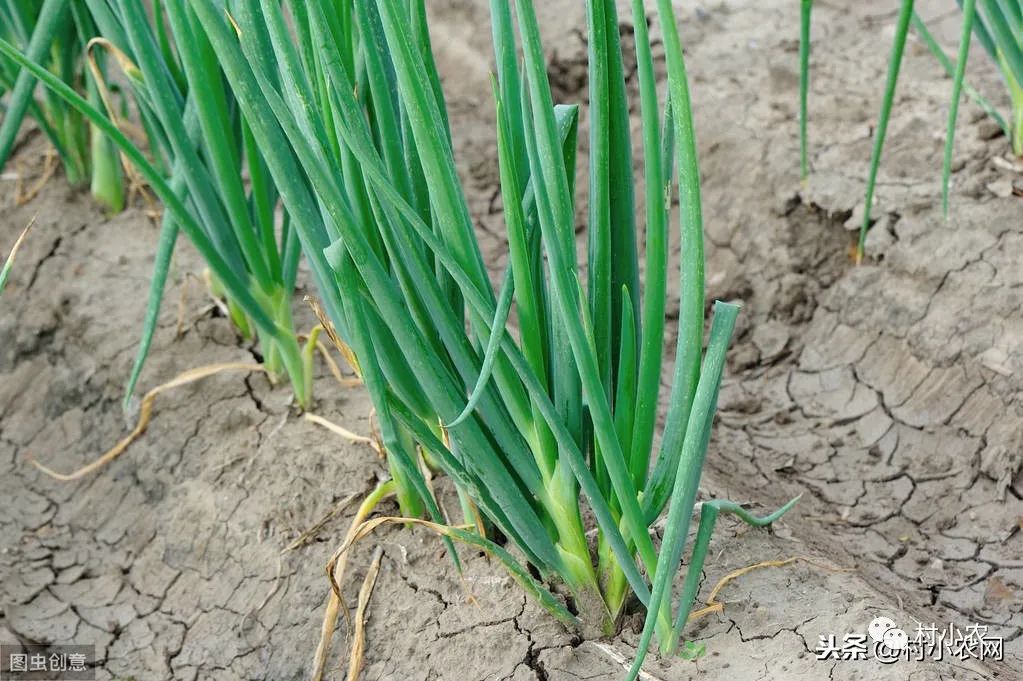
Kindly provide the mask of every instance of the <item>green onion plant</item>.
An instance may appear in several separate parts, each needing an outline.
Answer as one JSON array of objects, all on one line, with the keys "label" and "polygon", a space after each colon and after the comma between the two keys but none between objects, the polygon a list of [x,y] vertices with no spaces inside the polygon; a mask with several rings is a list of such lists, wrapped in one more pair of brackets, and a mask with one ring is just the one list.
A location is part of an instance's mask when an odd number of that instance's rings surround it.
[{"label": "green onion plant", "polygon": [[[0,67],[0,96],[8,94],[0,130],[0,168],[5,164],[12,150],[25,115],[31,115],[52,144],[62,162],[67,180],[73,184],[90,181],[93,195],[109,212],[120,212],[125,202],[125,183],[119,158],[109,140],[78,111],[48,90],[42,102],[34,99],[35,77],[6,60]],[[95,106],[101,94],[93,70],[86,67],[85,45],[98,32],[82,1],[46,0],[42,2],[27,2],[23,0],[1,0],[0,5],[0,36],[25,50],[35,61],[47,64],[52,72],[80,92],[84,92]],[[105,72],[104,60],[101,55],[96,62],[95,74],[102,78]]]},{"label": "green onion plant", "polygon": [[[685,66],[673,8],[667,0],[657,3],[668,63],[670,112],[659,110],[643,2],[634,2],[643,123],[647,202],[646,279],[640,290],[631,143],[618,16],[613,2],[586,2],[591,95],[587,280],[584,288],[575,254],[576,109],[554,106],[537,19],[530,1],[491,2],[500,173],[510,264],[497,292],[491,288],[458,174],[442,89],[432,56],[424,2],[391,0],[349,4],[323,0],[290,4],[290,22],[274,0],[228,2],[228,15],[203,0],[190,2],[253,125],[289,211],[325,215],[330,245],[321,252],[336,286],[326,294],[341,315],[334,322],[353,348],[377,410],[385,447],[428,514],[443,521],[421,474],[423,461],[440,469],[542,576],[564,580],[586,616],[610,630],[632,592],[649,610],[637,667],[656,629],[663,651],[674,651],[693,600],[672,611],[669,594],[688,531],[728,345],[738,308],[718,302],[705,357],[703,244],[697,159]],[[683,242],[681,319],[673,390],[661,447],[653,449],[664,323],[669,186],[676,156],[679,167]],[[662,546],[656,549],[648,528],[668,507],[670,516]],[[596,548],[587,542],[583,498],[600,528]],[[513,303],[520,319],[517,335],[506,328]],[[297,161],[309,184],[288,183]],[[302,239],[312,259],[321,234]]]},{"label": "green onion plant", "polygon": [[[1001,127],[1010,141],[1012,152],[1017,156],[1023,156],[1023,0],[957,0],[963,19],[957,57],[954,63],[949,59],[914,9],[914,0],[901,0],[885,86],[868,173],[864,212],[856,252],[857,261],[862,260],[866,235],[871,223],[871,210],[876,180],[907,36],[911,25],[953,80],[943,155],[942,178],[942,204],[944,216],[948,217],[950,179],[954,145],[955,128],[961,96],[964,92]],[[972,40],[974,36],[998,67],[1005,83],[1010,103],[1010,114],[1008,119],[999,114],[996,108],[965,81],[965,72]],[[808,176],[806,114],[809,74],[810,19],[812,0],[801,0],[800,81],[800,162],[803,180]]]},{"label": "green onion plant", "polygon": [[[352,349],[373,402],[403,514],[448,525],[423,471],[440,470],[453,480],[466,524],[478,531],[450,527],[445,536],[487,548],[555,617],[574,625],[581,619],[610,633],[632,601],[648,612],[630,679],[634,679],[655,635],[664,654],[678,651],[717,514],[730,511],[751,524],[770,523],[794,503],[761,520],[727,501],[705,503],[683,586],[673,589],[689,530],[738,306],[717,301],[704,352],[705,314],[703,235],[698,163],[687,76],[675,12],[671,0],[657,0],[656,13],[668,68],[666,104],[660,107],[644,1],[634,0],[645,201],[643,229],[635,216],[633,153],[618,10],[609,0],[586,0],[590,92],[585,281],[576,254],[578,106],[552,101],[540,28],[531,0],[491,0],[498,160],[510,264],[496,289],[491,285],[459,176],[441,80],[435,67],[424,0],[307,0],[167,0],[166,7],[190,95],[177,97],[170,67],[160,68],[153,40],[140,40],[144,22],[130,0],[106,0],[118,10],[156,115],[185,172],[166,179],[103,115],[4,41],[0,51],[88,113],[136,164],[226,286],[266,336],[281,343],[289,331],[263,302],[241,244],[233,261],[215,240],[215,224],[202,213],[203,192],[226,179],[213,168],[214,143],[202,128],[203,119],[223,110],[192,96],[200,84],[237,117],[218,131],[240,129],[252,138],[244,161],[260,162],[281,200],[337,333]],[[655,439],[667,300],[669,207],[677,187],[681,210],[681,295],[674,372],[664,431]],[[547,590],[551,581],[564,584],[576,606],[576,616]],[[188,122],[193,114],[200,122],[195,143],[204,153],[192,163]],[[658,546],[651,528],[665,511],[668,517]],[[237,175],[242,153],[223,165]],[[160,111],[177,116],[179,131]],[[538,581],[516,561],[527,561]],[[508,325],[514,305],[518,328]],[[640,251],[647,262],[641,283]]]},{"label": "green onion plant", "polygon": [[[173,192],[182,197],[195,225],[216,257],[204,254],[211,276],[213,293],[225,297],[231,320],[243,336],[259,340],[265,366],[271,376],[287,374],[300,407],[310,406],[312,382],[312,343],[301,349],[292,318],[292,301],[301,249],[289,210],[279,210],[279,196],[247,117],[240,110],[216,60],[214,52],[192,16],[176,3],[155,3],[151,20],[141,4],[132,0],[86,0],[104,35],[129,61],[129,80],[146,130],[155,147],[154,163],[169,180]],[[140,351],[129,381],[127,396],[133,391],[150,344],[177,231],[184,224],[172,210],[164,215],[159,257]]]},{"label": "green onion plant", "polygon": [[[243,335],[259,340],[265,365],[271,376],[287,374],[299,405],[308,408],[311,399],[312,345],[300,348],[292,319],[291,305],[301,248],[288,210],[280,210],[279,196],[247,119],[235,102],[209,44],[189,13],[168,5],[165,18],[160,2],[154,3],[152,19],[143,5],[133,0],[84,0],[85,17],[94,22],[107,45],[116,51],[149,141],[151,157],[139,150],[115,124],[116,112],[100,110],[107,103],[85,98],[25,54],[4,61],[7,68],[23,68],[22,75],[44,81],[58,99],[80,113],[107,135],[138,169],[166,206],[140,349],[128,383],[126,402],[131,396],[149,350],[179,228],[183,228],[208,265],[215,293],[224,294],[231,319]],[[14,45],[4,42],[9,56],[15,53]]]},{"label": "green onion plant", "polygon": [[[949,179],[960,93],[965,88],[970,91],[964,80],[972,34],[998,67],[1005,83],[1010,102],[1010,114],[1007,119],[1003,118],[989,105],[980,104],[1002,127],[1010,141],[1013,154],[1023,158],[1023,3],[1019,0],[1001,0],[994,2],[987,0],[956,0],[964,16],[958,55],[953,76],[952,102],[949,112],[943,167],[943,208],[947,218],[948,210]],[[924,33],[926,29],[921,21],[919,25]]]}]

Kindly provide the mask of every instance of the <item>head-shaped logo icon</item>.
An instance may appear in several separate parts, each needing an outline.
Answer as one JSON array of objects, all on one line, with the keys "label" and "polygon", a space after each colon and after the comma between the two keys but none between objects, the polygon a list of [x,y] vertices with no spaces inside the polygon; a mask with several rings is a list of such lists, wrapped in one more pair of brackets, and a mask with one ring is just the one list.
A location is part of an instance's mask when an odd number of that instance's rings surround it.
[{"label": "head-shaped logo icon", "polygon": [[903,630],[896,628],[891,628],[886,631],[883,637],[883,644],[892,651],[902,651],[907,649],[909,643],[907,633]]},{"label": "head-shaped logo icon", "polygon": [[880,616],[871,621],[868,627],[868,634],[873,641],[877,643],[883,642],[885,633],[896,628],[895,622],[889,618],[884,616]]}]

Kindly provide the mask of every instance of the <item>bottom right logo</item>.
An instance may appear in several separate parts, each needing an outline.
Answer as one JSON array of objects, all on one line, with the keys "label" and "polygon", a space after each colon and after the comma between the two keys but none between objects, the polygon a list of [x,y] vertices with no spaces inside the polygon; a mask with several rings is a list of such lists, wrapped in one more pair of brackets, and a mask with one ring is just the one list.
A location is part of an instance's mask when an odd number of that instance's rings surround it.
[{"label": "bottom right logo", "polygon": [[945,627],[917,622],[910,632],[900,627],[892,617],[881,615],[876,617],[868,624],[866,634],[848,633],[841,637],[834,634],[820,636],[816,652],[817,660],[865,660],[871,657],[884,664],[891,664],[903,659],[919,661],[953,659],[1002,660],[1004,656],[1004,637],[989,634],[987,625],[975,623],[961,629],[952,624]]}]

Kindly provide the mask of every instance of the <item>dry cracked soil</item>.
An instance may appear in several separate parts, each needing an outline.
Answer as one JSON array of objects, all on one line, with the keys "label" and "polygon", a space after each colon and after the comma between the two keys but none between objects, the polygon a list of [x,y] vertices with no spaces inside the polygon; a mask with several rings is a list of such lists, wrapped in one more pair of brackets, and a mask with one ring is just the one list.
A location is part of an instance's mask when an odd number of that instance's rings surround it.
[{"label": "dry cracked soil", "polygon": [[[810,115],[812,178],[799,183],[796,120],[798,3],[788,0],[680,3],[702,160],[710,295],[744,303],[701,494],[741,501],[760,512],[802,494],[797,508],[768,532],[721,521],[705,571],[702,596],[729,571],[763,561],[799,560],[745,574],[723,588],[724,609],[691,625],[687,635],[707,650],[697,660],[650,660],[644,679],[758,680],[1023,680],[1023,284],[1019,186],[1023,167],[1007,156],[1007,141],[973,104],[964,104],[957,140],[951,217],[943,220],[939,196],[940,153],[949,82],[923,45],[911,38],[881,171],[867,263],[853,267],[847,252],[863,209],[862,190],[896,7],[891,1],[815,2]],[[41,172],[44,143],[26,129],[14,172],[0,186],[0,243],[9,244],[34,213],[38,223],[18,258],[0,319],[0,643],[94,643],[98,679],[302,679],[308,676],[328,590],[323,568],[355,510],[346,501],[371,489],[384,470],[375,453],[297,417],[285,388],[271,386],[261,374],[225,373],[160,396],[149,432],[114,463],[83,480],[64,484],[36,471],[30,457],[66,471],[93,459],[131,429],[119,402],[136,345],[157,233],[143,205],[109,219],[56,177],[27,205],[15,205],[15,174],[29,182]],[[383,549],[382,567],[368,615],[364,680],[448,680],[619,679],[638,639],[630,621],[613,640],[586,640],[554,623],[487,557],[466,550],[460,579],[434,536],[401,526],[380,531],[354,554],[343,590],[353,604],[375,544]],[[505,257],[488,90],[487,4],[481,0],[436,0],[430,7],[469,199],[489,264],[497,276]],[[202,265],[185,244],[179,250],[144,385],[150,387],[200,363],[254,359],[192,279]],[[817,660],[820,636],[860,634],[881,614],[912,632],[919,622],[963,629],[976,622],[1004,642],[1004,660]],[[554,89],[559,100],[585,102],[585,42],[580,2],[542,3]],[[316,381],[317,413],[361,434],[370,432],[370,403],[361,388],[340,389],[324,369]],[[948,45],[958,32],[955,8],[924,1],[919,10]],[[978,57],[969,72],[973,84],[1003,106],[996,70]],[[339,639],[332,648],[327,677],[343,679],[347,646]],[[299,547],[281,553],[309,528],[316,528]]]}]

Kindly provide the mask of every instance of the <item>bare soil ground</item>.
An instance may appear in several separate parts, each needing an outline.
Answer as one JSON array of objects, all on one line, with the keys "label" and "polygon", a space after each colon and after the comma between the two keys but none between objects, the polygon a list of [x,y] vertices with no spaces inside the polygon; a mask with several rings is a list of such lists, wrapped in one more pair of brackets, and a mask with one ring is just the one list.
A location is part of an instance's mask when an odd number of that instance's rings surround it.
[{"label": "bare soil ground", "polygon": [[[941,218],[938,181],[948,81],[922,44],[910,43],[880,180],[868,263],[854,268],[846,255],[862,206],[862,190],[894,16],[893,2],[815,2],[811,127],[813,177],[805,188],[799,184],[795,117],[797,2],[728,2],[686,3],[681,11],[702,154],[710,293],[745,303],[703,486],[707,497],[725,496],[763,510],[803,493],[799,507],[769,532],[721,522],[706,569],[703,594],[729,571],[766,560],[805,558],[786,567],[753,571],[724,588],[724,610],[691,626],[688,635],[707,646],[699,661],[651,660],[647,678],[670,680],[1023,679],[1023,403],[1022,225],[1004,155],[1008,144],[972,104],[963,106],[950,221]],[[302,679],[308,676],[328,588],[323,568],[355,509],[348,505],[296,551],[281,551],[352,495],[368,492],[385,470],[375,455],[297,417],[286,393],[258,374],[224,374],[161,396],[148,434],[112,465],[80,482],[59,483],[36,472],[28,457],[67,471],[102,453],[130,428],[119,405],[144,307],[157,230],[139,207],[109,219],[57,177],[27,206],[14,206],[13,182],[0,183],[0,243],[9,244],[34,213],[39,220],[15,266],[0,321],[0,642],[96,643],[102,679]],[[436,539],[421,530],[381,529],[370,541],[385,551],[367,627],[365,680],[618,679],[637,639],[630,625],[612,641],[585,640],[557,625],[484,556],[467,552],[459,580]],[[500,271],[504,255],[489,97],[486,4],[480,0],[442,0],[430,5],[469,195],[491,266]],[[881,613],[912,630],[918,622],[963,628],[976,621],[1006,641],[1003,662],[817,661],[818,637],[862,632]],[[202,266],[185,246],[180,250],[144,385],[150,387],[200,363],[254,359],[193,283],[185,303],[183,334],[175,335],[182,284]],[[585,100],[585,49],[579,3],[551,2],[543,8],[556,92],[563,102]],[[370,403],[362,389],[341,390],[325,372],[316,382],[316,413],[368,434]],[[368,544],[354,554],[344,594],[353,605],[372,553]],[[957,33],[955,16],[932,2],[920,9],[945,39]],[[978,52],[972,82],[992,97],[1002,92],[995,73]],[[27,175],[39,172],[42,142],[29,133],[19,158]],[[345,644],[335,644],[328,677],[344,678]]]}]

